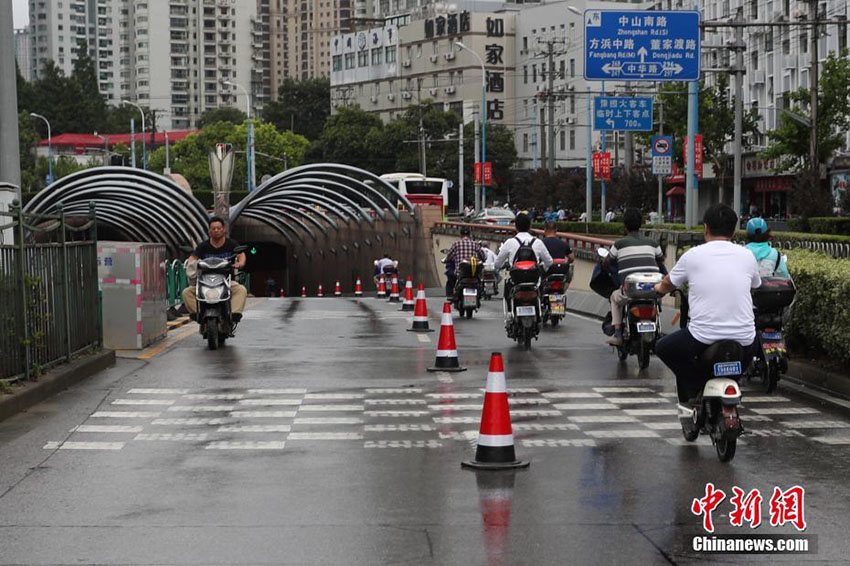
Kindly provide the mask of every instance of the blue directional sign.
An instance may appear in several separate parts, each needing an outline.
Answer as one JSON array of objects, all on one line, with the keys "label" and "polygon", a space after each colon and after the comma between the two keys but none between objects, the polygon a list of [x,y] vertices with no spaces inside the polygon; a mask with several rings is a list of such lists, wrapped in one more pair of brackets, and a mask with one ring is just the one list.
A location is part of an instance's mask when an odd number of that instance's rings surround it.
[{"label": "blue directional sign", "polygon": [[616,97],[600,96],[594,98],[593,117],[593,130],[641,131],[649,131],[653,129],[652,112],[653,108],[652,97]]},{"label": "blue directional sign", "polygon": [[584,14],[585,32],[585,54],[584,79],[589,80],[674,81],[697,81],[700,75],[700,57],[699,12],[691,11],[586,10]]}]

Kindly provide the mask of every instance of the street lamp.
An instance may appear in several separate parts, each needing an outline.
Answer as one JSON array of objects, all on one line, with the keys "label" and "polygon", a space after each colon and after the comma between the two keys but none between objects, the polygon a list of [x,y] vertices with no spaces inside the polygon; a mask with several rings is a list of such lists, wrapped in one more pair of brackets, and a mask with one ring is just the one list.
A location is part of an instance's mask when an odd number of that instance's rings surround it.
[{"label": "street lamp", "polygon": [[460,50],[464,50],[472,54],[480,62],[482,73],[482,97],[481,120],[481,136],[482,140],[480,161],[481,165],[481,191],[482,197],[481,201],[482,209],[486,207],[486,186],[484,182],[484,163],[486,159],[486,114],[487,110],[486,101],[486,71],[483,59],[474,51],[465,46],[462,42],[456,40],[455,44]]},{"label": "street lamp", "polygon": [[583,16],[582,12],[575,7],[573,6],[567,6],[567,9],[571,12],[577,15],[582,16]]},{"label": "street lamp", "polygon": [[109,151],[108,140],[105,136],[99,135],[96,130],[93,135],[103,140],[104,146],[104,165],[108,165]]},{"label": "street lamp", "polygon": [[140,111],[142,119],[142,136],[143,148],[142,146],[143,153],[142,158],[143,170],[146,170],[146,143],[145,138],[146,134],[145,121],[145,115],[143,109],[139,104],[126,100],[121,99],[122,104],[126,104],[131,105],[135,107]]},{"label": "street lamp", "polygon": [[248,191],[253,190],[255,183],[254,146],[253,129],[251,121],[251,96],[247,89],[241,85],[231,81],[223,80],[222,84],[238,88],[242,90],[246,97],[246,120],[247,138],[246,159],[247,173]]},{"label": "street lamp", "polygon": [[43,120],[46,123],[48,131],[48,172],[47,183],[48,185],[52,184],[54,179],[53,170],[52,145],[52,138],[51,127],[49,122],[46,117],[36,113],[30,113],[30,116]]}]

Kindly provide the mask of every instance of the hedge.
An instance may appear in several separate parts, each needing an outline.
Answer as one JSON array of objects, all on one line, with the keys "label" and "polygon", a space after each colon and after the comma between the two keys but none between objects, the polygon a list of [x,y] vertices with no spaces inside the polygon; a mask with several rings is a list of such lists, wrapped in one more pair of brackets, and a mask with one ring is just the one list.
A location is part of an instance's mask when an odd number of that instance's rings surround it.
[{"label": "hedge", "polygon": [[796,249],[787,251],[789,270],[798,289],[788,328],[789,345],[795,349],[818,354],[846,367],[850,367],[850,305],[850,260],[833,258],[821,253]]},{"label": "hedge", "polygon": [[[583,234],[610,235],[620,235],[624,233],[624,224],[621,222],[611,222],[607,223],[599,222],[592,222],[588,223],[582,222],[576,222],[558,221],[556,223],[558,232],[565,232]],[[534,223],[534,228],[543,229],[543,223]]]},{"label": "hedge", "polygon": [[812,233],[844,235],[850,236],[850,217],[812,217],[808,219],[809,229]]}]

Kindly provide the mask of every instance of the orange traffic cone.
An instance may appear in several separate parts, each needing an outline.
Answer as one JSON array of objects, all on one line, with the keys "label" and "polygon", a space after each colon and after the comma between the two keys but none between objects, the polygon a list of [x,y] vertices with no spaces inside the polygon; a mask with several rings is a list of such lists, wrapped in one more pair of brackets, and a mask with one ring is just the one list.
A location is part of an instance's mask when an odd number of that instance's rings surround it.
[{"label": "orange traffic cone", "polygon": [[400,302],[400,296],[397,276],[394,275],[392,278],[392,282],[391,289],[389,297],[388,302],[392,303],[396,303]]},{"label": "orange traffic cone", "polygon": [[495,351],[491,356],[486,385],[485,395],[475,459],[471,461],[462,462],[462,467],[491,470],[512,469],[528,467],[529,461],[517,461],[515,453],[503,361],[501,353]]},{"label": "orange traffic cone", "polygon": [[411,279],[409,275],[406,280],[405,287],[404,296],[401,311],[414,311],[415,304],[413,292],[413,287]]},{"label": "orange traffic cone", "polygon": [[436,354],[435,366],[427,368],[428,371],[435,371],[458,372],[465,371],[467,368],[460,366],[456,347],[451,310],[451,304],[447,302],[444,304],[441,321],[441,329]]},{"label": "orange traffic cone", "polygon": [[279,296],[282,298],[286,296],[285,295],[284,289],[281,288]]},{"label": "orange traffic cone", "polygon": [[362,291],[362,286],[360,278],[356,279],[354,295],[358,297],[362,296],[363,292]]},{"label": "orange traffic cone", "polygon": [[323,297],[323,287],[321,283],[318,285],[317,296],[318,297]]},{"label": "orange traffic cone", "polygon": [[386,291],[386,285],[384,276],[381,276],[379,280],[379,284],[377,292],[376,298],[385,298],[387,294]]},{"label": "orange traffic cone", "polygon": [[338,280],[335,283],[334,297],[335,296],[341,296],[342,294],[340,284]]},{"label": "orange traffic cone", "polygon": [[434,332],[429,327],[427,304],[423,284],[419,284],[418,287],[412,326],[408,331],[421,332]]},{"label": "orange traffic cone", "polygon": [[307,297],[306,287],[304,286],[302,286],[301,293],[301,297]]}]

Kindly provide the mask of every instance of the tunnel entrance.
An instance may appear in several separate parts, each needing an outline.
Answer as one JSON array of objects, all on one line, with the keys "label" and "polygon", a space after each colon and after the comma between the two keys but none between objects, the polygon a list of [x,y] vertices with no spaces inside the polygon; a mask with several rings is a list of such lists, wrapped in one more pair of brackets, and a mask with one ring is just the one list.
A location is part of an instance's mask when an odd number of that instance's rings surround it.
[{"label": "tunnel entrance", "polygon": [[271,242],[247,242],[248,250],[246,254],[247,261],[245,270],[251,275],[249,293],[257,297],[279,296],[281,288],[289,295],[289,290],[287,286],[287,247]]}]

